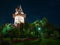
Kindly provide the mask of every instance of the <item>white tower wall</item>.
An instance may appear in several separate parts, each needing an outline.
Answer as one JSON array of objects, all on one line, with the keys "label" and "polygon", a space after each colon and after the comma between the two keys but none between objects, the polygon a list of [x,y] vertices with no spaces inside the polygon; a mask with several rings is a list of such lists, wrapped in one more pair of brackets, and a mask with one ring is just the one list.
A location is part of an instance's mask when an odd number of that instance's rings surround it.
[{"label": "white tower wall", "polygon": [[20,16],[15,16],[14,24],[17,26],[18,22],[20,25],[20,23],[24,23],[24,17]]}]

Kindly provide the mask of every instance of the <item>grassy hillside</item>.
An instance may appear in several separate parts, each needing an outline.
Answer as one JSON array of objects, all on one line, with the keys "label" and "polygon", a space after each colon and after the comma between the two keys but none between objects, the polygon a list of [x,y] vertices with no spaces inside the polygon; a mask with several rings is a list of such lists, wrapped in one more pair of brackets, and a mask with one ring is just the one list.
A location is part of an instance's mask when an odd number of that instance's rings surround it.
[{"label": "grassy hillside", "polygon": [[[20,28],[16,28],[13,24],[8,23],[4,24],[1,26],[0,27],[0,44],[3,43],[1,44],[5,43],[5,44],[9,43],[11,45],[11,44],[16,45],[60,45],[60,40],[59,42],[60,36],[60,28],[59,28],[48,22],[48,21],[45,17],[40,20],[37,20],[31,23],[27,23],[23,24],[20,25]],[[26,38],[26,39],[25,40],[25,38]],[[37,39],[34,39],[35,38]],[[15,41],[16,41],[16,42],[15,43]]]}]

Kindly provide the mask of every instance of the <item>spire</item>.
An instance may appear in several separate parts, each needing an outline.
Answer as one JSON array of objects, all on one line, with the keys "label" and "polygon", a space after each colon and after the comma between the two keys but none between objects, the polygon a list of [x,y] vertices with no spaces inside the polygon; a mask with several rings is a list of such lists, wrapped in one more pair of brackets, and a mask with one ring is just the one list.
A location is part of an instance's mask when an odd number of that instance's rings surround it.
[{"label": "spire", "polygon": [[17,15],[18,14],[24,14],[23,10],[22,9],[21,5],[15,9]]},{"label": "spire", "polygon": [[20,4],[20,8],[19,8],[22,13],[23,11],[21,6]]}]

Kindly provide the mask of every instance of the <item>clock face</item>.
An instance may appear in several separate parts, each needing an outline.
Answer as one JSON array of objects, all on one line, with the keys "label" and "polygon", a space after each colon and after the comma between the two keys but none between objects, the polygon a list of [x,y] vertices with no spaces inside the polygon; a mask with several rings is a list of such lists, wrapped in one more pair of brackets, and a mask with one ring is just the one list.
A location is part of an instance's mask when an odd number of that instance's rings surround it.
[{"label": "clock face", "polygon": [[16,16],[15,18],[15,22],[18,23],[24,23],[24,17],[20,16]]},{"label": "clock face", "polygon": [[21,14],[24,14],[22,11]]},{"label": "clock face", "polygon": [[15,12],[15,14],[18,14],[18,12]]}]

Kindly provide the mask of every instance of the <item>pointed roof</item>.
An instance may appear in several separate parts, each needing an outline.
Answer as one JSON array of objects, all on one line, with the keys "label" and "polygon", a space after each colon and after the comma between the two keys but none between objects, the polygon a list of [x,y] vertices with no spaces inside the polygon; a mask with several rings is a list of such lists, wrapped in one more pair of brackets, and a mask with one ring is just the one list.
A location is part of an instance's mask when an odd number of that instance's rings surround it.
[{"label": "pointed roof", "polygon": [[23,11],[21,5],[19,6],[14,10],[17,11],[13,14],[13,18],[18,15],[25,17],[26,17],[26,15]]},{"label": "pointed roof", "polygon": [[15,9],[16,13],[18,11],[19,12],[23,12],[21,5]]}]

